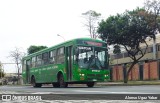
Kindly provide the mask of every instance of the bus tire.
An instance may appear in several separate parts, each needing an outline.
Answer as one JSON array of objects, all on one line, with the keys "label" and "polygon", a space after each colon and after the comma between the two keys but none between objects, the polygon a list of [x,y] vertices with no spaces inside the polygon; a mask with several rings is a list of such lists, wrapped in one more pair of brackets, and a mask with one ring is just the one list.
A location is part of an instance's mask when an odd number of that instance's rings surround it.
[{"label": "bus tire", "polygon": [[52,83],[53,87],[57,88],[60,87],[59,83]]},{"label": "bus tire", "polygon": [[96,84],[93,82],[88,82],[86,85],[89,87],[92,87]]},{"label": "bus tire", "polygon": [[64,78],[62,74],[60,74],[58,80],[59,86],[60,88],[64,88],[68,86],[68,85],[64,80]]},{"label": "bus tire", "polygon": [[31,82],[32,86],[36,88],[37,87],[41,87],[43,85],[40,83],[36,83],[35,77],[32,77]]}]

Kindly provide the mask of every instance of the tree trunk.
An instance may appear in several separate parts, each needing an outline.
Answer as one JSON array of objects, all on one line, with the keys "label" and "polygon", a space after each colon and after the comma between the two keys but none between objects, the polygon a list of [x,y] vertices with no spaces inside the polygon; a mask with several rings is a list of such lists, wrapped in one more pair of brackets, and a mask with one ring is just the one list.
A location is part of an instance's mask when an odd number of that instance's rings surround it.
[{"label": "tree trunk", "polygon": [[135,61],[134,61],[129,68],[129,70],[128,70],[126,75],[124,79],[124,83],[128,83],[129,74],[132,69],[137,62]]},{"label": "tree trunk", "polygon": [[17,64],[18,74],[18,79],[17,77],[18,81],[17,79],[17,84],[20,84],[20,69],[19,64]]}]

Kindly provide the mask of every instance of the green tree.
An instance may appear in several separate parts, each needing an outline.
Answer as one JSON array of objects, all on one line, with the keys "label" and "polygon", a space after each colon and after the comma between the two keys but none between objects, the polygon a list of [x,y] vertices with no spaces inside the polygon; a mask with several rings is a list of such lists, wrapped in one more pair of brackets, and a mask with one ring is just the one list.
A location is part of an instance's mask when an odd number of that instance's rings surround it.
[{"label": "green tree", "polygon": [[84,17],[86,21],[84,24],[85,28],[86,26],[88,31],[89,31],[90,35],[91,38],[95,38],[96,39],[98,37],[97,30],[98,23],[97,23],[101,15],[102,14],[95,12],[97,11],[90,10],[84,13],[81,14],[84,16]]},{"label": "green tree", "polygon": [[[110,16],[110,17],[106,19],[106,21],[103,20],[99,23],[98,32],[101,36],[102,40],[106,40],[107,41],[109,45],[119,45],[123,46],[128,53],[128,55],[133,61],[129,68],[129,69],[126,74],[124,81],[124,83],[127,83],[129,74],[133,67],[145,54],[148,47],[148,45],[146,42],[146,38],[149,37],[155,39],[155,31],[159,30],[160,29],[156,28],[152,25],[150,25],[154,22],[150,20],[151,17],[155,16],[154,14],[149,12],[144,9],[141,9],[137,8],[136,10],[130,11],[126,11],[126,12],[122,14],[118,14],[115,16]],[[144,52],[140,46],[141,43],[144,43],[146,46],[145,51],[144,49]],[[139,54],[141,55],[138,55]]]},{"label": "green tree", "polygon": [[120,54],[121,52],[120,46],[118,45],[114,45],[113,49],[114,47],[113,53],[116,54]]},{"label": "green tree", "polygon": [[43,49],[47,48],[47,46],[39,46],[31,45],[27,50],[28,55],[34,53]]}]

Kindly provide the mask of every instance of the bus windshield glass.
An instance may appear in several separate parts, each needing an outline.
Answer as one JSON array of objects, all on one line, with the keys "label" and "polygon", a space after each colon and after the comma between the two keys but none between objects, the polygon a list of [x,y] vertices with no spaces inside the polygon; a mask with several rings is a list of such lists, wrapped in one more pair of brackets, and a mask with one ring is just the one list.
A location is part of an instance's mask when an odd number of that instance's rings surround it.
[{"label": "bus windshield glass", "polygon": [[76,53],[77,57],[77,61],[80,68],[93,69],[105,69],[106,65],[107,65],[106,61],[107,57],[106,56],[107,50],[104,48],[99,47],[85,46],[78,46],[77,49]]}]

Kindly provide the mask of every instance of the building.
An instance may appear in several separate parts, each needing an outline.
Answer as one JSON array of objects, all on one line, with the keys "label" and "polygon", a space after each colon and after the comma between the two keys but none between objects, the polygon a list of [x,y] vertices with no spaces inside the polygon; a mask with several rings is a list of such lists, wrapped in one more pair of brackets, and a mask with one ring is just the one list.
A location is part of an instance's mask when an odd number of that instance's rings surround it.
[{"label": "building", "polygon": [[[148,48],[146,53],[143,58],[140,59],[140,61],[151,60],[160,59],[160,35],[159,33],[156,37],[155,46],[156,50],[155,53],[153,52],[154,48],[153,39],[149,39],[149,38],[146,40],[148,45]],[[110,55],[111,65],[119,64],[128,63],[132,62],[132,59],[129,57],[127,52],[123,50],[122,53],[118,54],[112,54],[114,53],[110,51]],[[141,44],[142,51],[143,50],[145,50],[145,46],[147,45]],[[138,54],[137,56],[139,56]],[[155,54],[155,58],[154,56]]]},{"label": "building", "polygon": [[[148,49],[147,49],[146,53],[143,58],[140,59],[138,63],[134,66],[129,75],[129,80],[160,80],[160,35],[159,33],[156,37],[156,41],[154,43],[153,39],[151,39],[147,38]],[[122,53],[118,54],[117,55],[110,52],[110,70],[111,80],[114,81],[123,81],[127,72],[128,68],[129,69],[126,65],[130,65],[133,60],[129,57],[127,52],[123,49]],[[146,45],[142,44],[141,45],[142,50],[144,50],[145,46]],[[139,54],[136,56],[140,56]],[[155,52],[153,51],[155,50]],[[155,49],[154,48],[155,46]]]}]

